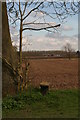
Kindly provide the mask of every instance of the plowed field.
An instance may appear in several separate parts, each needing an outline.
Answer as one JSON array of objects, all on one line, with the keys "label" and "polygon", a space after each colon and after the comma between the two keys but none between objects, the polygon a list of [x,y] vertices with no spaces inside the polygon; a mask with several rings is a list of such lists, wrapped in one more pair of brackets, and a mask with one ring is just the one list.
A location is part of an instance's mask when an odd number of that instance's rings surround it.
[{"label": "plowed field", "polygon": [[39,86],[42,81],[46,81],[49,82],[51,90],[52,89],[67,89],[78,88],[78,60],[76,59],[68,60],[70,59],[33,59],[29,60],[30,65],[29,70],[29,78],[27,79],[31,80],[31,84],[35,87],[39,87]]}]

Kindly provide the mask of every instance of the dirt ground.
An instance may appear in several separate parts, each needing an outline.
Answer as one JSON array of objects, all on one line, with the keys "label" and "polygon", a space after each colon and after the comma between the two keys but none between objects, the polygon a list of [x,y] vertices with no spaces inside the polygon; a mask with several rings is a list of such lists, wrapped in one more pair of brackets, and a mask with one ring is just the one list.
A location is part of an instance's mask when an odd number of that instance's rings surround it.
[{"label": "dirt ground", "polygon": [[46,81],[49,82],[51,90],[52,89],[67,89],[78,88],[78,60],[76,59],[68,60],[70,59],[33,59],[29,60],[30,65],[29,70],[29,74],[27,75],[29,75],[28,79],[31,80],[31,84],[35,87],[39,87],[39,86],[42,81]]}]

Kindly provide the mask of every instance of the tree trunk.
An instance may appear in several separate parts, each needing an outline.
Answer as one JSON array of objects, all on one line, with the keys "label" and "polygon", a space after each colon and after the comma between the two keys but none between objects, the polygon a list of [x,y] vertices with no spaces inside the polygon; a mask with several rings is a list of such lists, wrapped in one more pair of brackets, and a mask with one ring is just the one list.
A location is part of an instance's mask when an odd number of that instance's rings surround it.
[{"label": "tree trunk", "polygon": [[11,56],[11,52],[10,54],[12,45],[11,41],[9,29],[8,20],[7,11],[6,7],[6,3],[4,3],[6,2],[2,3],[2,48],[3,46],[2,53],[3,57],[6,58],[11,64],[11,57],[10,59]]},{"label": "tree trunk", "polygon": [[22,68],[21,69],[22,63],[22,20],[21,18],[20,29],[20,40],[19,53],[19,57],[20,67],[20,71]]},{"label": "tree trunk", "polygon": [[18,84],[18,91],[23,91],[23,83],[22,70],[22,27],[23,29],[22,20],[22,16],[21,16],[20,29],[20,39],[19,52],[19,63],[20,65],[19,72],[21,76],[19,81]]},{"label": "tree trunk", "polygon": [[[17,51],[16,53],[12,45],[11,40],[9,26],[8,22],[8,18],[7,11],[6,2],[2,2],[2,57],[6,59],[15,69],[16,67],[18,62],[17,59]],[[6,96],[8,94],[15,94],[16,92],[16,86],[14,80],[15,79],[17,78],[14,78],[14,76],[11,71],[6,65],[3,61],[2,63],[2,68],[3,66],[2,73],[2,88],[3,96]]]},{"label": "tree trunk", "polygon": [[71,58],[71,53],[69,51],[69,61]]}]

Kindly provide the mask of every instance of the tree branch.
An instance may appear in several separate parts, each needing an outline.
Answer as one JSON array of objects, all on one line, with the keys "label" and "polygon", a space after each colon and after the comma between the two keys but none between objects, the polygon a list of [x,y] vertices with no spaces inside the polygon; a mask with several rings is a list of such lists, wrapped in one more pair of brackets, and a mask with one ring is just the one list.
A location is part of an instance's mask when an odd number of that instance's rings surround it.
[{"label": "tree branch", "polygon": [[19,1],[19,8],[20,14],[22,17],[22,13],[20,4],[20,0]]},{"label": "tree branch", "polygon": [[[51,14],[45,11],[37,9],[39,10],[36,12],[40,12],[50,17],[50,18],[55,19],[52,15],[49,15]],[[55,14],[55,13],[54,12],[54,14]]]},{"label": "tree branch", "polygon": [[2,59],[2,62],[6,64],[8,68],[12,71],[14,75],[16,74],[20,76],[21,75],[17,72],[19,71],[14,70],[16,69],[14,68],[13,67],[5,58],[1,58],[0,56],[0,59]]},{"label": "tree branch", "polygon": [[43,28],[26,28],[22,29],[22,31],[27,30],[33,30],[37,31],[50,29],[51,28],[60,27],[60,24],[57,24],[59,25],[45,27]]},{"label": "tree branch", "polygon": [[36,7],[31,10],[23,19],[24,21],[26,18],[27,17],[34,11],[40,7],[43,3],[44,2],[40,2],[40,4]]},{"label": "tree branch", "polygon": [[20,20],[20,18],[16,19],[15,19],[12,24],[16,23],[16,21]]},{"label": "tree branch", "polygon": [[23,15],[24,15],[27,5],[27,2],[25,2],[25,6],[23,12],[22,16]]}]

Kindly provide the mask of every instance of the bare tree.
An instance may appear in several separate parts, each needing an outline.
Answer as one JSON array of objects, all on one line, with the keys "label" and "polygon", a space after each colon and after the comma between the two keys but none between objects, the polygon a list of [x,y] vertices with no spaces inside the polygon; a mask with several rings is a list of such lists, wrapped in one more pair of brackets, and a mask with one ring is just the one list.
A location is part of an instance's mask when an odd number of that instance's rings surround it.
[{"label": "bare tree", "polygon": [[[19,55],[20,71],[21,74],[22,70],[22,46],[23,32],[27,30],[39,31],[44,30],[49,32],[53,32],[57,30],[58,26],[59,28],[61,24],[69,15],[74,15],[78,13],[79,11],[79,2],[74,3],[76,2],[72,1],[74,2],[64,2],[61,0],[59,2],[53,1],[55,0],[48,1],[44,0],[41,2],[33,0],[28,0],[24,2],[20,2],[20,0],[17,2],[8,2],[7,7],[9,18],[9,19],[12,23],[12,24],[16,26],[17,23],[19,26],[19,33],[20,39],[19,43],[20,41],[19,48]],[[59,23],[54,23],[54,19],[58,19],[59,21]],[[46,17],[48,17],[49,20],[51,20],[51,22],[48,21]]]},{"label": "bare tree", "polygon": [[[47,22],[46,17],[47,16],[51,19],[53,20],[54,19],[58,18],[60,22],[64,22],[62,21],[68,17],[68,15],[74,15],[78,13],[79,11],[79,2],[77,2],[75,3],[74,1],[70,3],[71,2],[63,2],[61,1],[57,2],[53,0],[51,2],[43,0],[42,2],[31,0],[32,1],[27,0],[27,2],[20,2],[20,0],[17,2],[9,2],[8,5],[9,17],[11,18],[12,22],[12,23],[16,25],[17,22],[19,21],[20,26],[19,31],[20,38],[19,53],[19,57],[20,67],[22,63],[22,44],[23,32],[26,30],[32,30],[36,31],[45,30],[51,32],[52,32],[57,29],[56,28],[60,26],[60,24],[56,23],[55,24],[53,23]],[[31,15],[32,14],[35,16],[32,18],[33,19],[28,21],[28,20]],[[53,10],[46,10],[48,9],[52,8],[51,9]],[[38,15],[42,14],[41,15],[41,16]],[[43,23],[42,21],[43,18]],[[50,12],[51,11],[53,12]]]},{"label": "bare tree", "polygon": [[66,53],[66,55],[69,59],[70,61],[71,57],[71,53],[75,51],[74,50],[71,45],[70,43],[65,43],[67,44],[63,46],[63,49]]}]

